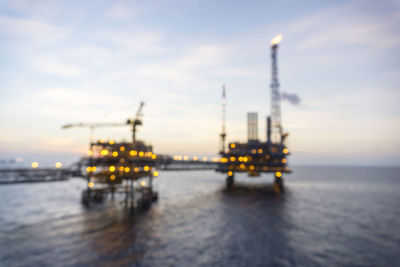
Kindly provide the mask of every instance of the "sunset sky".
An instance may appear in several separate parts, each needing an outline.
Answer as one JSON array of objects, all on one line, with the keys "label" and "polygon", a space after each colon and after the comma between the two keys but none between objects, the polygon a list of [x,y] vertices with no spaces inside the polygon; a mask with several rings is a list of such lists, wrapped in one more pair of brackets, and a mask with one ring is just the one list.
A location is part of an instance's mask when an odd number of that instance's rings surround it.
[{"label": "sunset sky", "polygon": [[[292,153],[289,164],[364,165],[400,165],[400,5],[399,1],[199,1],[195,0],[139,1],[53,1],[3,0],[0,4],[0,159],[22,158],[24,163],[29,164],[33,159],[48,165],[59,160],[67,164],[76,160],[88,150],[89,128],[60,129],[63,124],[78,122],[124,122],[135,113],[141,100],[145,102],[143,124],[139,129],[138,138],[153,145],[155,153],[199,155],[217,155],[221,125],[221,88],[224,83],[227,89],[227,141],[247,141],[246,112],[258,112],[260,140],[265,140],[265,117],[270,113],[270,41],[277,33],[284,36],[278,52],[279,76],[282,92],[297,95],[301,101],[296,105],[284,100],[282,104],[283,128],[290,133],[287,145]],[[131,134],[128,127],[95,129],[96,138],[130,139]]]}]

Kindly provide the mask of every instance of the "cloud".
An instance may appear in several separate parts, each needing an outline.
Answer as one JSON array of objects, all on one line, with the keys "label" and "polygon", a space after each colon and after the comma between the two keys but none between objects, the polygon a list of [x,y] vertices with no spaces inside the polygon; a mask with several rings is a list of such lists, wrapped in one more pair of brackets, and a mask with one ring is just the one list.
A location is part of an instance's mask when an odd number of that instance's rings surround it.
[{"label": "cloud", "polygon": [[43,58],[36,59],[31,62],[31,64],[35,69],[35,70],[43,73],[61,76],[72,77],[80,77],[87,74],[88,70],[82,67],[77,66],[73,64],[62,63],[50,58],[42,57]]},{"label": "cloud", "polygon": [[6,35],[10,35],[28,39],[41,43],[46,44],[53,44],[67,38],[71,32],[71,28],[57,26],[44,22],[35,19],[17,18],[13,18],[4,16],[0,16],[0,34]]}]

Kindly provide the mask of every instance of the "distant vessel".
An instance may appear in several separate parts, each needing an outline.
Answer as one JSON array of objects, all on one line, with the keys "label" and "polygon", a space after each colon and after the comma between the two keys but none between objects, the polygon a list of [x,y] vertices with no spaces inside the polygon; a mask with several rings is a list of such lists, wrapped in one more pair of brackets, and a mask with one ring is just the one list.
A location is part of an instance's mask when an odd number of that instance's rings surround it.
[{"label": "distant vessel", "polygon": [[266,142],[259,141],[258,136],[258,117],[256,112],[248,113],[248,143],[230,142],[227,151],[225,151],[225,141],[226,135],[225,124],[226,94],[224,85],[223,88],[222,101],[223,123],[221,137],[220,163],[218,164],[217,171],[227,174],[226,183],[228,189],[232,188],[234,181],[234,177],[235,173],[247,173],[250,177],[258,176],[262,173],[274,173],[275,179],[275,189],[280,192],[284,192],[283,179],[283,173],[290,173],[291,171],[287,166],[287,156],[290,154],[288,149],[285,145],[285,141],[288,135],[282,131],[281,120],[280,96],[279,87],[277,65],[277,53],[278,45],[282,39],[282,35],[277,35],[271,42],[272,73],[271,92],[271,116],[267,117],[267,128],[266,132],[267,138]]}]

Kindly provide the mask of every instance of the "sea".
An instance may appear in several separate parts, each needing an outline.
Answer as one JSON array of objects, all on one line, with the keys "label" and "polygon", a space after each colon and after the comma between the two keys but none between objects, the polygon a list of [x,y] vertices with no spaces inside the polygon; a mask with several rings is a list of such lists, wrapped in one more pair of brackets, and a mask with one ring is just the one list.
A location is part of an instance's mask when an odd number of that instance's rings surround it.
[{"label": "sea", "polygon": [[81,203],[81,192],[86,186],[85,180],[78,178],[58,182],[0,185],[0,266],[320,266],[400,266],[400,168],[390,167],[323,167],[301,166],[292,168],[293,172],[285,176],[285,194],[279,194],[273,190],[273,176],[266,174],[256,178],[251,178],[237,174],[233,190],[226,190],[224,175],[210,170],[194,171],[161,171],[157,181],[159,199],[149,210],[139,213],[132,213],[118,197],[86,208]]}]

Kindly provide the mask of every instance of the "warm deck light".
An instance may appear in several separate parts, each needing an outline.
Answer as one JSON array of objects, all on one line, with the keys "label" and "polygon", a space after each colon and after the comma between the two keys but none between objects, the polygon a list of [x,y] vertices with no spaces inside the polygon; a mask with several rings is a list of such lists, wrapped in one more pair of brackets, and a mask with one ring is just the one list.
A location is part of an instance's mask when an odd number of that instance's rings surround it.
[{"label": "warm deck light", "polygon": [[120,149],[120,151],[125,151],[125,147],[123,146],[121,146]]},{"label": "warm deck light", "polygon": [[228,176],[233,176],[233,172],[232,171],[228,171],[227,175],[228,173]]},{"label": "warm deck light", "polygon": [[55,165],[56,168],[61,168],[62,167],[62,163],[60,162],[56,162]]},{"label": "warm deck light", "polygon": [[135,167],[134,170],[134,172],[139,172],[139,168],[137,167]]},{"label": "warm deck light", "polygon": [[282,163],[286,164],[287,163],[287,159],[282,159]]},{"label": "warm deck light", "polygon": [[231,156],[230,159],[230,161],[234,162],[236,159],[234,156]]},{"label": "warm deck light", "polygon": [[124,171],[127,173],[131,170],[130,169],[129,167],[125,167]]},{"label": "warm deck light", "polygon": [[94,151],[90,150],[87,152],[88,156],[92,156],[93,154],[93,152]]},{"label": "warm deck light", "polygon": [[282,176],[281,172],[276,172],[275,175],[276,177],[280,178]]},{"label": "warm deck light", "polygon": [[271,40],[271,45],[278,45],[282,40],[283,39],[283,35],[280,34],[276,36]]},{"label": "warm deck light", "polygon": [[263,153],[263,150],[262,149],[258,149],[258,153],[261,154]]},{"label": "warm deck light", "polygon": [[110,178],[111,182],[112,181],[116,179],[116,176],[115,175],[111,175]]},{"label": "warm deck light", "polygon": [[89,188],[91,188],[95,185],[94,184],[93,182],[89,182],[88,185]]},{"label": "warm deck light", "polygon": [[108,155],[109,151],[105,149],[101,150],[100,154],[101,152],[101,155],[105,156]]},{"label": "warm deck light", "polygon": [[244,164],[240,164],[240,168],[243,169],[245,168],[245,165]]},{"label": "warm deck light", "polygon": [[111,145],[113,145],[115,143],[114,140],[110,140],[109,143]]},{"label": "warm deck light", "polygon": [[198,161],[198,157],[196,156],[194,156],[193,159],[193,161]]},{"label": "warm deck light", "polygon": [[144,171],[149,171],[150,167],[148,166],[144,166],[143,170],[144,168]]},{"label": "warm deck light", "polygon": [[284,148],[283,151],[284,154],[288,154],[289,152],[287,148]]},{"label": "warm deck light", "polygon": [[220,159],[221,163],[225,163],[229,161],[228,160],[227,158],[222,158]]},{"label": "warm deck light", "polygon": [[96,166],[93,166],[91,169],[92,172],[95,172],[96,170]]},{"label": "warm deck light", "polygon": [[36,162],[32,162],[31,167],[32,165],[32,169],[33,167],[34,169],[38,167],[39,167],[39,163],[35,161]]},{"label": "warm deck light", "polygon": [[111,154],[115,157],[119,156],[118,155],[118,152],[116,151],[115,151]]},{"label": "warm deck light", "polygon": [[252,170],[256,169],[255,168],[255,166],[254,165],[250,165],[249,169]]},{"label": "warm deck light", "polygon": [[190,158],[189,157],[185,155],[183,159],[186,161]]},{"label": "warm deck light", "polygon": [[143,157],[144,156],[144,152],[142,151],[139,152],[139,157]]},{"label": "warm deck light", "polygon": [[146,186],[146,181],[141,181],[140,184],[143,188],[144,187]]},{"label": "warm deck light", "polygon": [[236,146],[236,144],[235,143],[231,143],[230,146],[233,150]]},{"label": "warm deck light", "polygon": [[91,172],[92,169],[89,165],[86,169],[87,172]]},{"label": "warm deck light", "polygon": [[207,157],[203,157],[202,160],[204,161],[208,161],[208,158]]},{"label": "warm deck light", "polygon": [[110,166],[109,169],[109,171],[114,172],[115,170],[115,166]]},{"label": "warm deck light", "polygon": [[159,172],[158,171],[154,171],[153,174],[153,176],[157,177],[159,174]]},{"label": "warm deck light", "polygon": [[153,154],[151,155],[152,159],[156,159],[157,157],[157,155],[155,154]]}]

